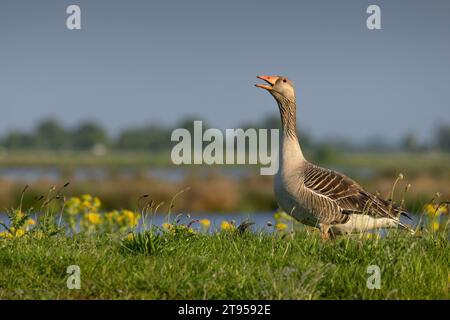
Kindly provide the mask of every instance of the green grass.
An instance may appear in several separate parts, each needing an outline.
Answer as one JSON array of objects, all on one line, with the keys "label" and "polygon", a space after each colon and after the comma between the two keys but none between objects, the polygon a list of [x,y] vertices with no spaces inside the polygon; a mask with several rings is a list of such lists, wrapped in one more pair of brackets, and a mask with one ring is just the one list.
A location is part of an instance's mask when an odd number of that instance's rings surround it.
[{"label": "green grass", "polygon": [[11,151],[0,155],[0,166],[5,167],[57,167],[61,168],[84,167],[96,166],[113,167],[140,167],[152,165],[171,165],[169,152],[161,152],[153,153],[149,151],[123,151],[117,152],[113,151],[103,155],[95,155],[87,151],[58,151],[36,150],[24,150],[22,151]]},{"label": "green grass", "polygon": [[[393,233],[382,239],[363,239],[359,237],[343,237],[333,241],[322,241],[317,235],[299,231],[293,236],[280,234],[223,232],[212,234],[182,235],[166,233],[152,238],[157,249],[145,254],[142,241],[121,242],[117,235],[108,235],[91,236],[79,234],[74,237],[58,236],[37,239],[28,236],[14,239],[0,240],[0,299],[243,299],[448,299],[449,261],[450,246],[446,235],[430,235],[415,237],[402,233]],[[81,269],[81,290],[69,290],[66,286],[66,268],[70,265],[78,265]],[[366,287],[368,265],[378,265],[381,270],[381,290],[371,290]],[[125,249],[124,243],[133,249]]]},{"label": "green grass", "polygon": [[370,168],[379,172],[394,172],[397,174],[400,172],[406,172],[410,174],[417,173],[424,173],[424,172],[440,174],[447,174],[450,170],[450,153],[436,152],[429,152],[413,153],[407,152],[385,153],[349,152],[351,153],[341,153],[336,156],[331,163],[331,164],[344,166],[350,168]]}]

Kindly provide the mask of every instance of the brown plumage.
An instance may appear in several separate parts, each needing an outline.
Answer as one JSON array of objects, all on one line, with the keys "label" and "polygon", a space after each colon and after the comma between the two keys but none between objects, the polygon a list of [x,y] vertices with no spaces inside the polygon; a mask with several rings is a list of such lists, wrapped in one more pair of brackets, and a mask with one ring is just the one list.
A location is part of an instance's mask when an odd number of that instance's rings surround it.
[{"label": "brown plumage", "polygon": [[362,214],[366,214],[375,217],[386,217],[396,219],[401,215],[407,216],[404,210],[381,198],[364,190],[359,184],[344,175],[332,170],[322,168],[309,163],[305,169],[304,183],[305,187],[318,194],[335,202],[343,213],[348,215],[353,213]]}]

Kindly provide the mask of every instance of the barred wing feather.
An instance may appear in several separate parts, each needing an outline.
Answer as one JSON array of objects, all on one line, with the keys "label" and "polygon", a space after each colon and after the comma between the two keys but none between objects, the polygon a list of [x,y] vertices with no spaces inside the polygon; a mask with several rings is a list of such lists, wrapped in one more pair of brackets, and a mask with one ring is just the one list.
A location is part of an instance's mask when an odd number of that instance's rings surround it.
[{"label": "barred wing feather", "polygon": [[338,205],[342,213],[349,214],[365,214],[379,218],[390,218],[398,220],[398,214],[404,214],[404,212],[387,201],[380,198],[366,191],[357,183],[344,175],[334,171],[326,169],[310,164],[304,170],[304,186],[319,196],[327,198]]}]

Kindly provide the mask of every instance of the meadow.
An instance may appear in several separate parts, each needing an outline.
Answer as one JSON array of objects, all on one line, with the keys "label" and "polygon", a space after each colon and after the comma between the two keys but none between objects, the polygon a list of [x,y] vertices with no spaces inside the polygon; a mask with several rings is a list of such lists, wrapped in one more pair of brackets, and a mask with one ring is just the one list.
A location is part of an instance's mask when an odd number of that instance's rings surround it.
[{"label": "meadow", "polygon": [[[0,299],[448,299],[448,284],[449,248],[448,239],[441,235],[428,236],[417,238],[395,234],[382,239],[343,238],[330,242],[323,242],[316,234],[298,233],[288,236],[249,232],[242,234],[223,231],[215,234],[183,235],[163,234],[151,250],[144,249],[143,242],[125,244],[115,237],[106,235],[65,237],[46,237],[39,239],[24,237],[8,241],[0,241]],[[79,265],[81,272],[81,289],[69,290],[66,285],[68,276],[66,272],[68,265]],[[381,289],[368,289],[366,283],[369,275],[367,268],[372,265],[380,266],[381,273]]]},{"label": "meadow", "polygon": [[[376,233],[340,237],[334,241],[322,240],[316,230],[292,223],[286,214],[277,211],[265,230],[254,230],[249,220],[237,225],[233,222],[224,220],[218,227],[213,227],[208,219],[195,220],[186,215],[167,214],[166,222],[161,225],[146,224],[158,205],[149,200],[140,212],[128,210],[102,211],[100,199],[87,195],[66,199],[59,211],[53,211],[55,207],[48,203],[59,200],[56,192],[45,199],[44,213],[38,216],[32,212],[18,208],[8,212],[8,222],[2,224],[5,231],[0,233],[0,299],[448,299],[450,250],[448,238],[448,206],[428,204],[425,209],[429,214],[413,235],[395,229],[382,236]],[[80,268],[80,289],[67,289],[68,267],[74,265]],[[378,289],[368,286],[373,266],[380,269],[380,281]]]}]

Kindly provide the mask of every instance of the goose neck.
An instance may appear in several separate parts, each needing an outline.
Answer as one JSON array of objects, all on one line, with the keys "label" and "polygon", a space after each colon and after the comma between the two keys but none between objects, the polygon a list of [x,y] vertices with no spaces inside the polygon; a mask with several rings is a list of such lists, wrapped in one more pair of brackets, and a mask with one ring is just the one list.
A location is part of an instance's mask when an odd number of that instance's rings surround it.
[{"label": "goose neck", "polygon": [[287,161],[285,160],[292,161],[295,159],[303,162],[304,158],[300,145],[297,134],[296,121],[296,102],[286,99],[277,100],[280,112],[282,127],[282,133],[280,137],[281,152],[282,162]]}]

